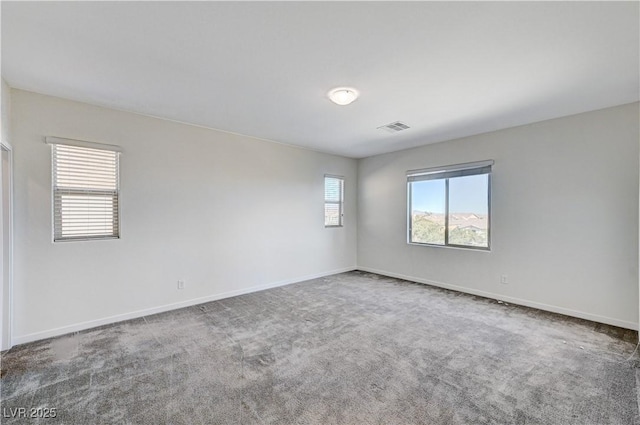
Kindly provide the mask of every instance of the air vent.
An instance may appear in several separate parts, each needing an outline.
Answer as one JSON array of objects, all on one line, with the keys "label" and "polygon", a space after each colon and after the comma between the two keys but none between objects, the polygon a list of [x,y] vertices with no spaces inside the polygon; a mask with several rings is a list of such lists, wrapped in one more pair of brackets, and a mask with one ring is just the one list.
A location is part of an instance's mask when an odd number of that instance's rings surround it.
[{"label": "air vent", "polygon": [[380,127],[377,128],[383,130],[384,130],[390,133],[394,133],[405,130],[410,128],[408,125],[402,122],[398,121],[396,121]]}]

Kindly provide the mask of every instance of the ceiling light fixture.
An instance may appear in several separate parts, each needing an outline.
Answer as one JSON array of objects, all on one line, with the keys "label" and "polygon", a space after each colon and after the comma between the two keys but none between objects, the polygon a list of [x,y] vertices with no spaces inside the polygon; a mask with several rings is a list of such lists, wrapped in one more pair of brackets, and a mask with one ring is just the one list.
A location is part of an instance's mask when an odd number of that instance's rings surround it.
[{"label": "ceiling light fixture", "polygon": [[359,95],[358,91],[352,88],[344,87],[338,87],[340,88],[335,88],[328,92],[328,96],[331,101],[339,105],[343,106],[347,105],[351,103],[357,99]]}]

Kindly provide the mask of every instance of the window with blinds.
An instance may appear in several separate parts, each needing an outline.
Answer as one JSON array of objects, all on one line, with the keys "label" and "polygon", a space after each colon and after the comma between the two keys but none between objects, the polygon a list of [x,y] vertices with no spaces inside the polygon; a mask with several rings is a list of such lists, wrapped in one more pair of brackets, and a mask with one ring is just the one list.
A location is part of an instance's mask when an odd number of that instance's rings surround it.
[{"label": "window with blinds", "polygon": [[333,176],[325,175],[325,227],[339,227],[343,225],[343,212],[344,190],[344,178],[339,176]]},{"label": "window with blinds", "polygon": [[449,246],[489,250],[490,244],[490,204],[492,160],[419,170],[407,171],[408,195],[408,242],[412,244],[420,244],[438,246]]},{"label": "window with blinds", "polygon": [[54,241],[64,241],[115,238],[119,238],[119,147],[55,138],[48,138],[47,143],[52,144],[53,219]]}]

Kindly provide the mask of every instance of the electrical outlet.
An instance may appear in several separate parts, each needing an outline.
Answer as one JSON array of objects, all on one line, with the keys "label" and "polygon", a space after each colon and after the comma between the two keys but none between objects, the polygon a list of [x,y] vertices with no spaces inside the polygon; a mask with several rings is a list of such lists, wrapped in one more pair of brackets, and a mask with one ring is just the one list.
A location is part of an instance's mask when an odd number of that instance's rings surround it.
[{"label": "electrical outlet", "polygon": [[508,279],[507,275],[501,275],[500,279],[500,283],[503,284],[508,284]]},{"label": "electrical outlet", "polygon": [[185,281],[183,280],[178,280],[177,285],[177,289],[181,290],[185,288]]}]

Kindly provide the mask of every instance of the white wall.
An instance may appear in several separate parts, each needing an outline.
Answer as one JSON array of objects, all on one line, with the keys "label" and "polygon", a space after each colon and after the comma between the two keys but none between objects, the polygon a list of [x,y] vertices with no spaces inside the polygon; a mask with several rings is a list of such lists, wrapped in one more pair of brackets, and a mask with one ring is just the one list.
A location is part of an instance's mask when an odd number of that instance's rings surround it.
[{"label": "white wall", "polygon": [[[11,137],[15,160],[14,343],[20,343],[190,304],[349,269],[357,267],[631,328],[638,328],[638,169],[639,147],[638,103],[359,160],[342,158],[255,139],[11,89]],[[406,245],[406,170],[494,158],[491,253]],[[42,140],[48,135],[115,144],[124,147],[121,163],[122,238],[118,241],[51,243],[51,206],[50,149]],[[345,228],[323,228],[323,174],[346,175]],[[178,278],[187,280],[186,290],[175,289]],[[3,82],[3,139],[5,135],[5,86]],[[499,284],[500,273],[509,275],[509,285]]]},{"label": "white wall", "polygon": [[[364,159],[359,162],[358,267],[362,269],[397,276],[634,329],[638,327],[638,230],[639,106],[635,104],[626,105]],[[406,240],[407,204],[406,170],[467,162],[487,159],[495,159],[492,185],[492,252],[407,245]],[[507,274],[509,281],[508,285],[500,284],[500,274]]]},{"label": "white wall", "polygon": [[3,79],[1,79],[1,100],[0,113],[1,117],[0,126],[0,135],[2,142],[9,143],[10,125],[11,103],[11,89]]},{"label": "white wall", "polygon": [[6,147],[10,145],[11,89],[3,79],[1,79],[0,104],[0,139],[5,146],[0,149],[1,157],[0,173],[2,174],[0,181],[0,198],[1,202],[0,213],[0,282],[0,350],[5,350],[11,347],[11,255],[11,219],[9,211],[10,207],[11,188],[10,159],[9,152]]},{"label": "white wall", "polygon": [[[271,286],[352,269],[356,267],[356,161],[255,139],[46,96],[13,89],[12,110],[12,139],[14,152],[15,198],[14,342],[19,343],[153,312]],[[42,141],[47,135],[121,145],[121,240],[51,243],[51,148]],[[345,228],[325,228],[323,218],[323,176],[327,173],[346,176]],[[186,290],[177,290],[177,280],[186,279]]]}]

